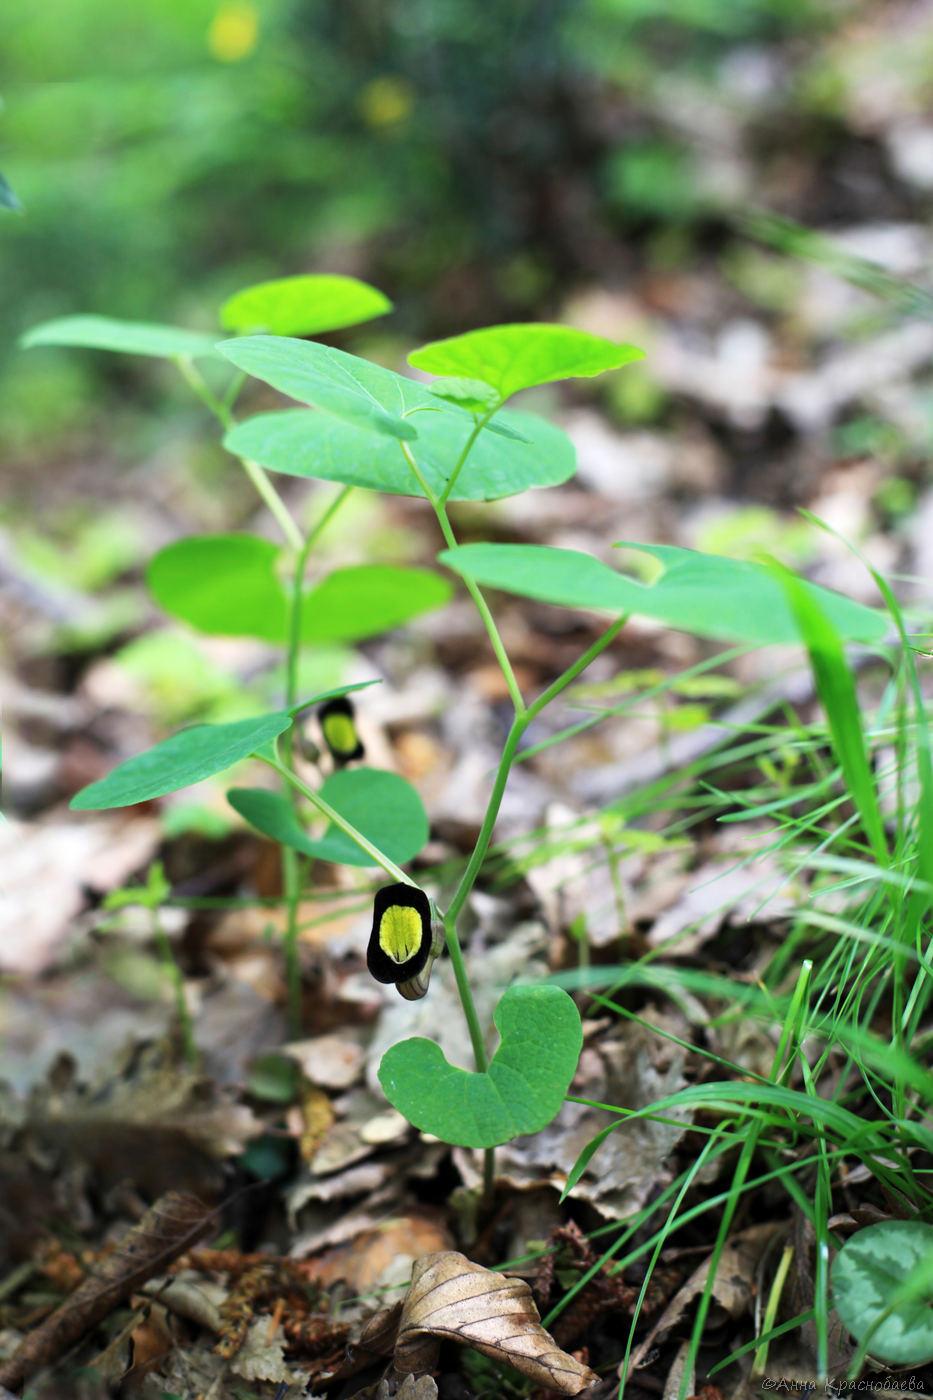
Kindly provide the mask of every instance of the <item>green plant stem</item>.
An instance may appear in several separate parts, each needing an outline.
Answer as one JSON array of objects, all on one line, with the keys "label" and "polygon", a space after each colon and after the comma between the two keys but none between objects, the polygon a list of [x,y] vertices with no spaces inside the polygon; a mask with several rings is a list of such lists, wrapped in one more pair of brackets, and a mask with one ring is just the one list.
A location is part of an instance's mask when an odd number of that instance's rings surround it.
[{"label": "green plant stem", "polygon": [[[472,889],[486,856],[512,765],[521,739],[527,727],[546,705],[581,673],[585,668],[618,634],[627,620],[624,616],[615,621],[590,648],[543,692],[533,704],[516,714],[509,732],[497,770],[479,835],[465,870],[445,915],[445,935],[460,998],[470,1034],[477,1070],[484,1073],[488,1064],[482,1033],[467,975],[456,925],[458,917]],[[494,1149],[486,1149],[484,1156],[484,1199],[491,1200],[494,1177]]]},{"label": "green plant stem", "polygon": [[418,888],[417,883],[352,825],[294,773],[285,767],[280,760],[271,758],[265,753],[257,753],[257,757],[274,769],[283,779],[294,787],[326,817],[371,857],[373,864],[377,864],[397,881]]},{"label": "green plant stem", "polygon": [[302,533],[281,496],[273,485],[264,469],[257,463],[249,459],[239,458],[246,473],[261,498],[277,522],[290,547],[299,553],[303,547]]},{"label": "green plant stem", "polygon": [[[284,844],[281,848],[282,883],[286,909],[286,923],[283,942],[289,1025],[292,1035],[300,1035],[302,1027],[301,973],[299,950],[299,923],[298,912],[302,880],[302,865],[299,853]],[[310,537],[303,541],[297,555],[289,600],[288,637],[286,660],[286,709],[292,710],[297,702],[298,676],[302,621],[302,604],[304,575],[310,548]],[[282,757],[287,770],[291,770],[293,761],[294,725],[285,732],[282,741]],[[295,804],[295,791],[286,783],[285,792]]]},{"label": "green plant stem", "polygon": [[159,920],[157,911],[152,909],[152,926],[154,939],[163,965],[164,973],[172,985],[182,1039],[182,1047],[186,1061],[192,1065],[197,1063],[198,1055],[190,1011],[186,1001],[183,976],[176,960],[168,937]]},{"label": "green plant stem", "polygon": [[[298,667],[300,655],[304,597],[304,577],[308,559],[315,543],[352,490],[352,486],[344,486],[326,507],[320,518],[302,543],[296,557],[289,603],[289,620],[286,674],[286,709],[291,710],[295,708],[298,698]],[[284,740],[285,757],[290,763],[292,743],[291,731],[287,731]]]},{"label": "green plant stem", "polygon": [[622,616],[610,625],[604,633],[528,707],[522,706],[522,711],[516,715],[509,732],[497,770],[481,828],[475,846],[459,884],[447,911],[446,921],[454,924],[471,891],[486,855],[509,775],[521,739],[528,726],[546,706],[590,664],[593,659],[613,641],[627,621],[627,616]]},{"label": "green plant stem", "polygon": [[[516,714],[524,712],[524,703],[505,649],[491,613],[477,585],[470,578],[464,578],[464,583],[483,621],[507,685]],[[445,507],[427,483],[407,443],[402,441],[400,447],[420,487],[434,510],[444,538],[449,547],[454,548],[457,544]],[[465,459],[463,452],[456,471]]]},{"label": "green plant stem", "polygon": [[[488,1061],[482,1031],[465,966],[457,928],[457,919],[471,891],[486,856],[508,778],[521,739],[528,725],[613,639],[625,624],[626,617],[618,618],[597,641],[542,693],[531,706],[526,706],[496,624],[480,590],[473,580],[464,577],[464,583],[483,621],[513,703],[514,717],[497,770],[479,836],[444,920],[446,941],[478,1071],[486,1072]],[[446,509],[446,502],[471,447],[491,413],[477,422],[440,496],[436,495],[428,484],[408,444],[402,440],[400,447],[423,493],[433,508],[448,547],[455,548],[457,543]],[[484,1151],[484,1200],[491,1202],[494,1181],[494,1148]]]},{"label": "green plant stem", "polygon": [[[302,533],[281,496],[260,464],[244,458],[239,458],[246,473],[257,492],[278,523],[288,543],[296,552],[300,552],[304,542]],[[229,401],[216,396],[187,357],[178,357],[175,362],[192,391],[218,420],[226,432],[235,424]]]},{"label": "green plant stem", "polygon": [[444,508],[448,500],[462,468],[476,439],[498,409],[501,404],[497,402],[495,406],[491,408],[482,416],[476,419],[472,432],[466,441],[458,459],[442,491],[437,499],[437,507]]},{"label": "green plant stem", "polygon": [[[311,550],[323,531],[352,489],[346,485],[330,502],[315,525],[303,541],[296,557],[289,600],[288,637],[286,661],[286,709],[293,710],[297,703],[304,600],[304,577]],[[300,931],[298,913],[302,884],[303,863],[299,852],[287,846],[282,846],[282,877],[287,916],[284,940],[289,1025],[293,1034],[301,1034],[301,974],[298,947]],[[293,726],[282,735],[281,746],[284,765],[290,772],[293,764],[294,730]],[[297,806],[296,792],[292,786],[286,784],[286,790]]]},{"label": "green plant stem", "polygon": [[[240,457],[243,468],[260,497],[275,519],[296,557],[289,602],[288,637],[286,660],[286,708],[293,709],[297,701],[298,675],[301,639],[304,574],[312,547],[352,488],[344,487],[330,503],[306,538],[261,464]],[[301,1032],[301,980],[298,947],[299,930],[298,911],[302,882],[302,863],[299,853],[290,847],[282,846],[282,883],[287,915],[283,949],[285,961],[289,1024],[294,1035]],[[189,359],[181,356],[176,362],[187,384],[227,432],[234,424],[232,406],[245,379],[243,374],[236,375],[222,399],[215,394]],[[283,756],[287,771],[292,765],[293,735],[290,729],[283,740]]]}]

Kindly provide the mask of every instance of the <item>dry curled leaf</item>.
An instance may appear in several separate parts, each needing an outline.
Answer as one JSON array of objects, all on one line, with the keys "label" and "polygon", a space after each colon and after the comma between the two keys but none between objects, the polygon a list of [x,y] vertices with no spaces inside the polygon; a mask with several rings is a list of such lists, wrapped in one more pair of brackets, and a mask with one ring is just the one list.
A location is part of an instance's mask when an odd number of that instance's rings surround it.
[{"label": "dry curled leaf", "polygon": [[212,1215],[201,1201],[188,1194],[170,1192],[158,1200],[104,1261],[96,1272],[84,1281],[64,1303],[27,1335],[13,1356],[0,1367],[0,1384],[15,1387],[40,1367],[53,1361],[150,1278],[191,1247],[209,1227]]},{"label": "dry curled leaf", "polygon": [[528,1283],[484,1269],[453,1250],[424,1256],[413,1265],[411,1285],[403,1307],[395,1353],[395,1369],[400,1376],[421,1376],[434,1368],[441,1339],[472,1347],[495,1360],[506,1363],[537,1384],[565,1395],[577,1395],[598,1379],[593,1372],[559,1349],[542,1326]]}]

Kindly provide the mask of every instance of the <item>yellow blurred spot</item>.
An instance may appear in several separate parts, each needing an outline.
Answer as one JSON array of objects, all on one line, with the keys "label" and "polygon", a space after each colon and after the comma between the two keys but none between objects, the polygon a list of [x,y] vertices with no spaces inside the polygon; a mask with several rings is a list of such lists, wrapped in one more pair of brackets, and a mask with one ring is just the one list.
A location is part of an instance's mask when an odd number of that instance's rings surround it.
[{"label": "yellow blurred spot", "polygon": [[229,0],[219,6],[211,22],[208,33],[208,47],[213,57],[222,62],[231,63],[239,62],[249,56],[255,49],[259,30],[259,14],[255,5],[246,0]]},{"label": "yellow blurred spot", "polygon": [[400,123],[408,118],[414,105],[415,93],[413,86],[405,79],[395,76],[384,76],[372,80],[362,89],[358,97],[358,106],[364,121],[373,128],[386,128]]},{"label": "yellow blurred spot", "polygon": [[379,928],[379,944],[384,954],[397,964],[408,962],[419,950],[423,932],[421,916],[414,907],[399,905],[391,905],[382,915]]}]

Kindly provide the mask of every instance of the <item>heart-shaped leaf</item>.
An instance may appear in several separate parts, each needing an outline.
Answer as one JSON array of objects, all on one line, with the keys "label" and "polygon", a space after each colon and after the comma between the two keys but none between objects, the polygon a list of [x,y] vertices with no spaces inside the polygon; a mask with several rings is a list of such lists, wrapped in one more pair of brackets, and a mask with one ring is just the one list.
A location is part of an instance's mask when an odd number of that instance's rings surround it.
[{"label": "heart-shaped leaf", "polygon": [[590,377],[644,357],[644,352],[634,346],[618,343],[572,328],[556,324],[532,323],[489,327],[431,343],[411,353],[408,363],[432,374],[478,380],[494,388],[502,401],[524,388],[573,377]]},{"label": "heart-shaped leaf", "polygon": [[[389,859],[399,864],[409,861],[423,849],[429,834],[428,820],[418,792],[405,780],[392,772],[363,767],[339,771],[327,778],[320,788],[320,796]],[[344,832],[332,824],[320,839],[311,838],[296,818],[292,805],[282,794],[264,789],[235,789],[228,790],[227,797],[231,806],[264,835],[315,858],[357,866],[372,866],[373,860]]]},{"label": "heart-shaped leaf", "polygon": [[[835,1307],[848,1331],[859,1341],[866,1339],[870,1353],[889,1363],[905,1366],[918,1365],[933,1359],[933,1307],[930,1302],[933,1249],[933,1226],[919,1221],[887,1221],[861,1229],[847,1241],[834,1260],[831,1271]],[[912,1270],[925,1270],[928,1277],[918,1280],[921,1296],[894,1306],[887,1317],[883,1317]]]},{"label": "heart-shaped leaf", "polygon": [[221,306],[220,323],[228,330],[240,333],[265,332],[275,335],[292,337],[316,335],[354,325],[385,314],[392,309],[392,304],[384,294],[354,277],[338,275],[301,275],[262,282],[235,293]]},{"label": "heart-shaped leaf", "polygon": [[[225,437],[225,446],[236,455],[257,461],[269,469],[296,476],[318,478],[394,494],[417,496],[424,495],[397,443],[319,413],[290,410],[259,415],[238,425]],[[450,494],[452,500],[494,500],[521,493],[527,489],[560,484],[572,476],[576,466],[574,448],[564,432],[536,415],[505,411],[479,434]],[[474,419],[460,408],[427,394],[427,409],[408,420],[417,424],[418,439],[411,450],[430,489],[439,494],[475,427]],[[513,441],[490,431],[494,425],[510,431]]]},{"label": "heart-shaped leaf", "polygon": [[[219,342],[218,351],[239,368],[295,399],[371,434],[379,434],[398,440],[414,440],[418,435],[416,426],[402,417],[407,406],[399,386],[405,383],[400,376],[360,358],[318,343],[292,338],[260,335]],[[419,393],[428,398],[427,391],[422,389]]]},{"label": "heart-shaped leaf", "polygon": [[80,790],[69,804],[73,810],[96,810],[125,806],[152,799],[201,781],[223,771],[257,751],[287,729],[293,720],[288,712],[279,713],[223,724],[198,725],[175,734],[150,749],[122,763],[104,778]]},{"label": "heart-shaped leaf", "polygon": [[[535,545],[477,543],[446,550],[439,557],[443,563],[480,583],[553,604],[649,616],[675,628],[701,636],[754,643],[792,643],[799,640],[798,627],[782,587],[767,567],[671,546],[632,545],[658,558],[664,566],[663,575],[650,586],[636,582],[593,557],[577,551]],[[886,622],[880,614],[836,593],[807,583],[801,586],[813,596],[844,638],[866,642],[878,641],[886,632]]]},{"label": "heart-shaped leaf", "polygon": [[168,325],[127,321],[95,315],[73,315],[48,321],[32,328],[23,335],[20,342],[26,348],[45,346],[69,346],[90,348],[122,353],[169,358],[186,357],[191,358],[214,357],[218,337]]},{"label": "heart-shaped leaf", "polygon": [[[244,534],[191,537],[168,546],[152,558],[146,576],[153,597],[168,613],[211,635],[250,636],[282,644],[288,636],[288,592],[277,566],[284,552],[268,541]],[[447,580],[431,570],[385,565],[358,565],[336,570],[304,595],[301,636],[304,641],[353,641],[383,633],[417,615],[448,602],[452,591]]]},{"label": "heart-shaped leaf", "polygon": [[568,994],[553,985],[507,987],[493,1016],[501,1041],[486,1073],[473,1073],[450,1065],[437,1043],[417,1037],[392,1046],[383,1057],[378,1077],[389,1100],[416,1127],[454,1145],[485,1149],[505,1142],[518,1135],[539,1131],[556,1117],[577,1066],[582,1043],[582,1029],[578,1010]]}]

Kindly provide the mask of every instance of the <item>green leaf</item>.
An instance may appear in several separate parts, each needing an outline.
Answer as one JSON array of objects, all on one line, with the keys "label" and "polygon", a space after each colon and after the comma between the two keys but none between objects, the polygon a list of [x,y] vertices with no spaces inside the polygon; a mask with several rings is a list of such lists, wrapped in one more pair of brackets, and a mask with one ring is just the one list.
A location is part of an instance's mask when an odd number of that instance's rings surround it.
[{"label": "green leaf", "polygon": [[[268,541],[244,534],[191,537],[166,547],[151,560],[146,577],[154,598],[165,611],[210,635],[250,636],[273,642],[284,643],[288,634],[288,591],[278,567],[284,551]],[[304,641],[353,641],[379,634],[448,601],[452,591],[448,581],[432,570],[382,565],[359,565],[336,570],[304,595],[301,634]]]},{"label": "green leaf", "polygon": [[491,386],[479,380],[456,377],[443,377],[435,380],[428,385],[429,392],[436,397],[457,404],[471,413],[484,414],[499,403],[499,395]]},{"label": "green leaf", "polygon": [[431,343],[409,354],[409,364],[433,374],[479,380],[493,387],[502,400],[525,388],[573,377],[590,377],[645,357],[644,352],[634,346],[618,343],[570,327],[541,323],[494,326]]},{"label": "green leaf", "polygon": [[126,321],[94,315],[74,315],[51,320],[32,328],[21,337],[20,344],[26,348],[45,346],[75,346],[123,353],[172,358],[183,357],[194,358],[214,356],[217,337],[167,325]]},{"label": "green leaf", "polygon": [[[399,864],[411,860],[426,844],[429,833],[427,817],[419,795],[407,781],[392,772],[363,767],[339,771],[327,778],[320,788],[320,796],[389,859]],[[332,824],[320,839],[311,838],[296,817],[292,805],[283,794],[269,790],[232,788],[226,795],[230,805],[254,827],[272,839],[312,857],[355,866],[372,866],[372,859],[344,832]]]},{"label": "green leaf", "polygon": [[225,724],[195,726],[173,735],[147,751],[122,763],[104,778],[84,788],[69,803],[73,810],[96,810],[126,806],[158,797],[201,781],[225,770],[267,744],[291,725],[291,716],[285,711]]},{"label": "green leaf", "polygon": [[500,1000],[493,1016],[501,1041],[486,1073],[473,1073],[450,1065],[437,1043],[418,1037],[392,1046],[383,1057],[378,1076],[388,1099],[414,1126],[451,1144],[477,1148],[493,1147],[521,1134],[539,1131],[556,1117],[576,1068],[583,1040],[579,1014],[573,1000],[557,986],[509,986]]},{"label": "green leaf", "polygon": [[842,638],[817,601],[798,578],[788,570],[774,564],[775,577],[784,589],[809,656],[819,696],[826,713],[834,751],[850,794],[854,800],[876,859],[882,867],[890,863],[876,785],[863,733],[861,717],[852,671],[846,656]]},{"label": "green leaf", "polygon": [[309,699],[301,702],[290,711],[294,718],[310,707],[318,705],[337,697],[345,696],[357,691],[382,683],[379,679],[351,683],[331,688],[324,692],[316,694]]},{"label": "green leaf", "polygon": [[[300,477],[318,478],[394,494],[417,496],[424,495],[396,443],[318,414],[295,410],[259,415],[238,425],[225,437],[225,446],[233,453],[258,462],[269,469]],[[487,429],[480,433],[456,481],[451,500],[495,500],[537,487],[561,484],[573,475],[576,464],[573,446],[561,429],[531,414],[505,411],[494,422],[520,435],[520,441],[508,442]],[[439,494],[475,426],[471,416],[428,395],[430,411],[417,412],[418,440],[411,450],[430,489]]]},{"label": "green leaf", "polygon": [[295,399],[362,430],[398,440],[414,440],[418,435],[415,426],[401,418],[406,406],[399,386],[405,383],[400,376],[360,358],[315,342],[277,336],[250,336],[219,343],[218,351],[239,368]]},{"label": "green leaf", "polygon": [[[479,381],[456,378],[441,378],[427,385],[430,394],[469,412],[474,418],[485,415],[498,406],[500,399],[494,388]],[[499,418],[485,422],[483,426],[485,430],[515,441],[528,442],[527,438],[513,428],[505,425]]]},{"label": "green leaf", "polygon": [[195,536],[169,545],[154,556],[147,569],[147,582],[154,599],[165,611],[210,635],[249,636],[282,643],[287,635],[287,595],[275,569],[282,551],[271,542],[246,534]]},{"label": "green leaf", "polygon": [[386,314],[393,306],[384,294],[354,277],[335,275],[302,275],[266,281],[249,287],[234,294],[223,304],[220,315],[221,323],[227,330],[242,333],[262,331],[278,336],[311,336],[343,328]]},{"label": "green leaf", "polygon": [[272,1103],[289,1104],[296,1100],[301,1087],[302,1072],[299,1063],[288,1056],[275,1051],[271,1051],[256,1057],[249,1066],[246,1083],[246,1092],[254,1097]]},{"label": "green leaf", "polygon": [[358,565],[334,571],[308,595],[303,612],[302,637],[308,641],[354,641],[381,634],[422,613],[448,603],[453,591],[447,579],[435,572],[423,569],[378,565]]},{"label": "green leaf", "polygon": [[[850,1238],[833,1261],[831,1272],[835,1306],[846,1328],[859,1342],[867,1341],[868,1351],[886,1362],[905,1366],[917,1365],[933,1359],[933,1305],[930,1300],[933,1282],[933,1226],[919,1221],[887,1221],[864,1228]],[[916,1269],[914,1299],[902,1299],[882,1321],[882,1314],[894,1303],[899,1291],[903,1296],[906,1276]]]},{"label": "green leaf", "polygon": [[[759,644],[797,642],[799,638],[797,625],[780,584],[764,566],[675,547],[639,544],[630,546],[656,557],[664,566],[663,575],[650,586],[638,583],[591,556],[572,550],[520,544],[470,544],[445,551],[438,557],[456,571],[486,585],[558,605],[648,616],[672,627],[701,636]],[[844,638],[866,642],[878,641],[886,632],[886,621],[880,614],[831,591],[803,582],[800,588],[816,600]]]}]

